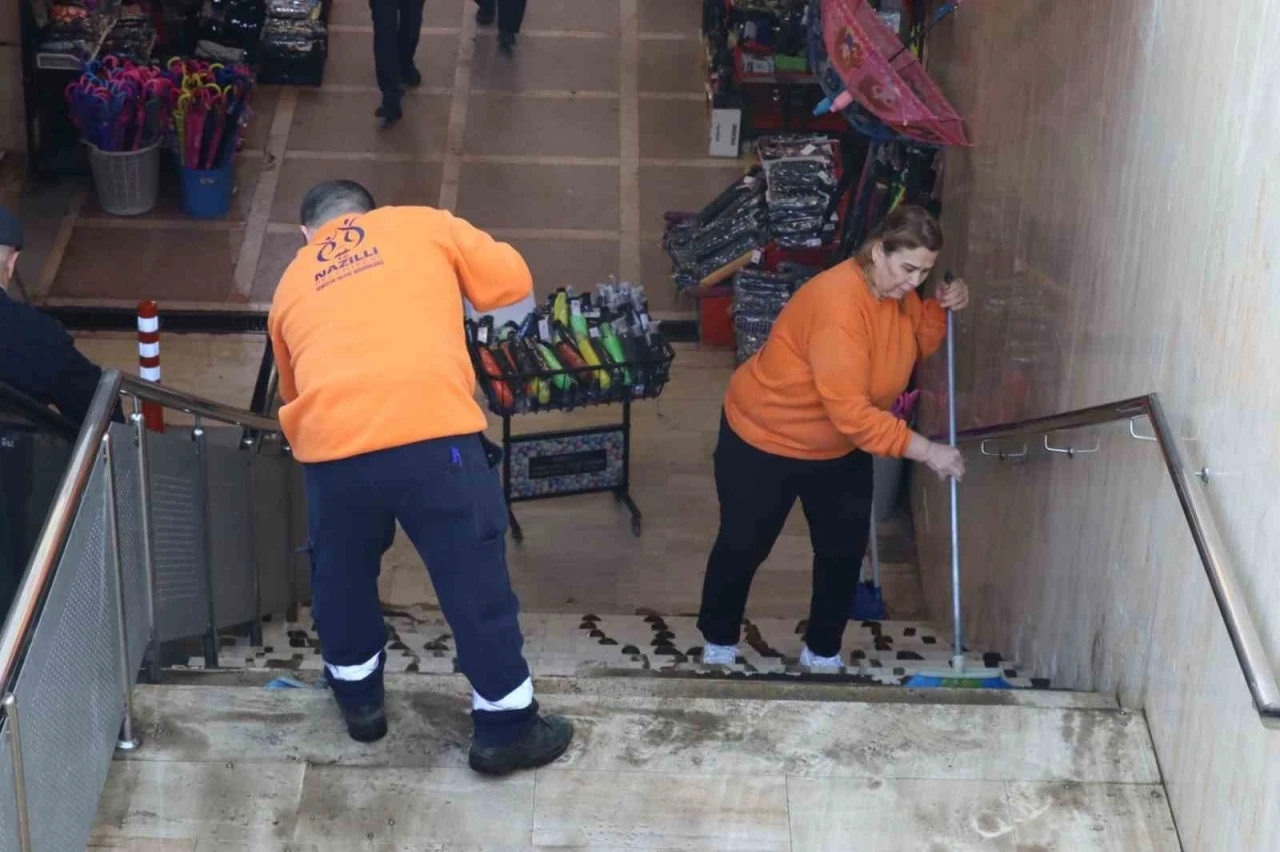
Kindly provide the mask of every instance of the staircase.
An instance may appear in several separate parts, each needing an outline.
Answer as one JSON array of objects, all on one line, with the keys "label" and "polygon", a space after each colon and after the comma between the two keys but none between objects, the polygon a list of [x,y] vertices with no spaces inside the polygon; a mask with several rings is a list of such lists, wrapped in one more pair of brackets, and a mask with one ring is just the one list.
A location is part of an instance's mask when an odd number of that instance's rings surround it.
[{"label": "staircase", "polygon": [[[851,623],[845,639],[845,670],[821,675],[797,665],[804,623],[782,618],[749,618],[736,665],[703,667],[694,617],[656,613],[525,613],[522,622],[540,704],[573,719],[578,733],[568,754],[550,768],[500,781],[481,779],[467,768],[469,692],[456,667],[450,630],[435,606],[386,607],[389,737],[370,747],[350,741],[322,682],[320,649],[305,606],[294,620],[266,619],[260,642],[222,635],[218,669],[207,669],[200,653],[168,671],[164,685],[139,688],[134,710],[147,747],[113,764],[93,839],[105,849],[158,838],[206,848],[268,849],[611,850],[969,850],[1176,850],[1180,849],[1144,719],[1101,695],[1054,691],[993,651],[968,654],[975,666],[999,665],[1018,690],[910,690],[901,685],[915,671],[948,665],[949,636],[918,620]],[[909,524],[898,518],[881,527],[890,614],[915,614],[921,606]]]}]

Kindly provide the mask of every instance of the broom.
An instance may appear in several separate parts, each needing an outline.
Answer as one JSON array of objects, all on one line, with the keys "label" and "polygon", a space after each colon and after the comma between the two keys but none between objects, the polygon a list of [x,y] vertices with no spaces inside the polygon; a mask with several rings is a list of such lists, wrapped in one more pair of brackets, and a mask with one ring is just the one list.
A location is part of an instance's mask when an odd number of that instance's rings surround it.
[{"label": "broom", "polygon": [[[1005,680],[1002,670],[990,668],[969,668],[964,654],[958,523],[958,484],[955,476],[949,480],[950,492],[951,580],[953,631],[953,652],[949,669],[924,670],[908,678],[903,685],[909,687],[980,688],[1011,689],[1016,687]],[[952,448],[956,447],[956,405],[954,339],[954,313],[948,309],[946,313],[946,346],[948,381],[949,441]],[[949,270],[943,278],[948,285],[952,282],[953,276]]]}]

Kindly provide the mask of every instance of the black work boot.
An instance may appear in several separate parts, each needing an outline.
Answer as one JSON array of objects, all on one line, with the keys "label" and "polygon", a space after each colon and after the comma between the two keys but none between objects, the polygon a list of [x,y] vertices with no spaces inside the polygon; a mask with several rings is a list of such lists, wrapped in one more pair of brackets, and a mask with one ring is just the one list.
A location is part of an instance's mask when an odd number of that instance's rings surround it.
[{"label": "black work boot", "polygon": [[379,703],[360,706],[339,705],[351,738],[359,742],[366,743],[376,742],[386,735],[388,728],[384,703]]},{"label": "black work boot", "polygon": [[573,724],[562,716],[538,716],[533,723],[521,736],[507,743],[498,745],[482,745],[474,739],[470,753],[470,766],[476,772],[487,775],[504,775],[518,770],[538,768],[551,763],[563,755],[573,738]]}]

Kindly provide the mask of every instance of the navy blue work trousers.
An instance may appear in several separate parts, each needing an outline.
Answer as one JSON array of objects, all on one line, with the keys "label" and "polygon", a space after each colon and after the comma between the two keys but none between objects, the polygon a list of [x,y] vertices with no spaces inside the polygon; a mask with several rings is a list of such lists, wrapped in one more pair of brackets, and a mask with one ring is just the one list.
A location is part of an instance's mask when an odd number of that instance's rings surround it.
[{"label": "navy blue work trousers", "polygon": [[[387,637],[376,586],[382,557],[393,541],[398,520],[427,565],[443,613],[453,633],[459,667],[481,697],[496,704],[531,676],[522,652],[523,639],[517,619],[518,601],[512,590],[504,553],[508,517],[497,466],[502,452],[478,434],[426,441],[331,462],[304,465],[312,555],[313,615],[326,664],[356,667],[381,653]],[[360,705],[383,697],[381,665],[376,673],[361,681],[329,680],[340,703]],[[531,720],[537,705],[522,712],[474,712],[478,739],[485,725],[501,728]]]}]

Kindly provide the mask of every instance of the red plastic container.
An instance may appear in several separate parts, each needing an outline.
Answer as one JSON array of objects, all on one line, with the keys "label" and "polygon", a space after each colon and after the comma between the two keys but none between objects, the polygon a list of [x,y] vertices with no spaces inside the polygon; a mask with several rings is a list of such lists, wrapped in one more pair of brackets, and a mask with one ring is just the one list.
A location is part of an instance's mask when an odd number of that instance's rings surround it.
[{"label": "red plastic container", "polygon": [[705,346],[732,347],[737,343],[731,312],[732,298],[732,287],[714,287],[703,291],[698,297],[698,322],[700,343]]}]

